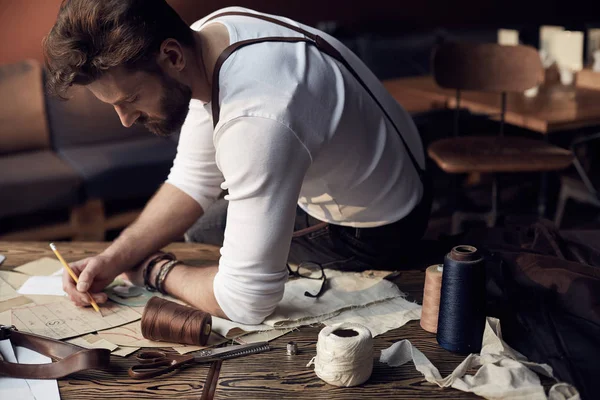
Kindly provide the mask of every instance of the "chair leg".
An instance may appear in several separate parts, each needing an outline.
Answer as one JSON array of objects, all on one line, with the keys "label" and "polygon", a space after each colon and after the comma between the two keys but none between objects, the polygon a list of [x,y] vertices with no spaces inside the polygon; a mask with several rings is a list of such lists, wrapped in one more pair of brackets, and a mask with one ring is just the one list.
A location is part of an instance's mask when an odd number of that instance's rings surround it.
[{"label": "chair leg", "polygon": [[74,234],[72,239],[82,241],[101,241],[105,240],[105,215],[104,206],[102,200],[89,200],[88,202],[71,210],[70,221]]},{"label": "chair leg", "polygon": [[554,221],[556,228],[560,228],[564,214],[566,204],[569,198],[569,194],[565,186],[561,187],[561,188],[557,205],[556,210]]},{"label": "chair leg", "polygon": [[493,227],[496,225],[498,212],[499,194],[499,185],[498,180],[496,176],[493,176],[492,187],[491,209],[487,216],[487,227]]}]

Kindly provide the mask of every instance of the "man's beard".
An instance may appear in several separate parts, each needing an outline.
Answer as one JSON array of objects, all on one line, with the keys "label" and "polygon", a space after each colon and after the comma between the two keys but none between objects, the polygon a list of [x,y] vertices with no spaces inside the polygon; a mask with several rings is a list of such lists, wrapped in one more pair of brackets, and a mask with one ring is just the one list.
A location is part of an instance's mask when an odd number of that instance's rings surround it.
[{"label": "man's beard", "polygon": [[191,88],[164,74],[161,74],[161,84],[163,88],[163,93],[160,100],[160,105],[161,113],[166,116],[165,119],[152,119],[145,115],[140,116],[135,123],[142,124],[153,133],[159,136],[167,137],[181,130],[181,128],[187,116],[192,95]]}]

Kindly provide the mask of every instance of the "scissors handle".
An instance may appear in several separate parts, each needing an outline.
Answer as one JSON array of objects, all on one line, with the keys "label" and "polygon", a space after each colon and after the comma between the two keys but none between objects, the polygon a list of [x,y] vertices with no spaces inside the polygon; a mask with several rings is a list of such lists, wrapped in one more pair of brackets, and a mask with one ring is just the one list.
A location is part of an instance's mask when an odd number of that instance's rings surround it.
[{"label": "scissors handle", "polygon": [[137,361],[141,364],[147,364],[152,363],[163,360],[167,358],[167,354],[165,352],[159,351],[155,351],[152,350],[148,351],[143,351],[141,352],[135,357]]},{"label": "scissors handle", "polygon": [[145,379],[155,377],[164,374],[188,364],[192,363],[194,361],[194,357],[190,355],[186,355],[166,354],[161,352],[151,351],[143,352],[135,358],[139,359],[139,364],[132,366],[128,371],[129,376],[135,379]]}]

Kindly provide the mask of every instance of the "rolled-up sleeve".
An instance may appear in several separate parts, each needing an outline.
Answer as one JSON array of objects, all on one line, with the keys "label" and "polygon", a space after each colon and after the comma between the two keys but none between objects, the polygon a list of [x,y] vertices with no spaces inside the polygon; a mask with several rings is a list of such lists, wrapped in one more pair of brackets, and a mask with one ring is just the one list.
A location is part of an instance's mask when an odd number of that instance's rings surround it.
[{"label": "rolled-up sleeve", "polygon": [[208,113],[201,105],[191,105],[188,116],[181,130],[175,159],[166,182],[183,191],[199,203],[204,211],[217,199],[221,192],[221,185],[224,179],[215,161],[215,146],[213,140],[213,128]]},{"label": "rolled-up sleeve", "polygon": [[286,265],[293,229],[296,206],[304,176],[311,162],[310,154],[292,130],[276,121],[267,118],[253,117],[242,117],[229,122],[221,127],[215,136],[216,161],[225,179],[222,188],[229,190],[226,198],[229,202],[226,229],[218,271],[214,281],[214,291],[216,299],[224,313],[233,321],[249,324],[261,323],[274,309],[283,296],[285,283],[288,275]]}]

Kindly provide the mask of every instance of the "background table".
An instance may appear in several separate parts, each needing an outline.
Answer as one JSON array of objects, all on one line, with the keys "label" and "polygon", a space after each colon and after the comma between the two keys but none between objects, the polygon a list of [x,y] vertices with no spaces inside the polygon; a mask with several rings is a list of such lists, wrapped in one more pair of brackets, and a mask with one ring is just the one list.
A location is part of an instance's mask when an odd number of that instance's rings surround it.
[{"label": "background table", "polygon": [[[520,93],[510,93],[507,97],[507,104],[506,123],[529,129],[543,134],[600,125],[600,90],[571,86],[565,86],[559,83],[549,83],[541,86],[536,97],[528,97]],[[412,113],[423,112],[443,108],[456,108],[456,91],[439,88],[432,76],[422,76],[389,80],[384,81],[384,85],[399,103]],[[479,113],[499,115],[501,111],[501,94],[481,92],[462,91],[460,101],[460,106],[474,113]]]},{"label": "background table", "polygon": [[[111,356],[111,371],[90,371],[74,374],[58,381],[62,400],[79,399],[188,399],[211,398],[213,393],[215,399],[371,399],[376,398],[395,399],[440,398],[462,399],[480,397],[452,389],[442,389],[427,382],[411,363],[393,368],[375,361],[373,375],[364,385],[352,388],[339,388],[326,384],[315,375],[313,368],[305,366],[316,353],[316,341],[321,327],[304,327],[271,342],[272,351],[225,361],[219,364],[190,367],[167,376],[146,381],[132,380],[127,374],[127,369],[135,362],[132,354],[126,358]],[[423,331],[416,320],[406,325],[375,338],[375,356],[377,360],[381,350],[402,339],[409,339],[436,365],[444,376],[451,372],[464,358],[446,351],[439,347],[433,334]],[[0,254],[6,255],[7,259],[0,269],[7,270],[45,256],[54,257],[47,243],[21,242],[0,242]],[[201,265],[218,260],[218,248],[204,245],[177,243],[166,248],[189,265]],[[74,243],[57,243],[58,248],[65,259],[69,262],[94,255],[106,248],[108,243]],[[409,294],[409,299],[421,301],[424,276],[424,270],[400,272],[394,279],[401,289]],[[288,341],[296,341],[300,352],[295,356],[287,356],[285,349]],[[215,391],[211,394],[208,388],[212,386]]]}]

